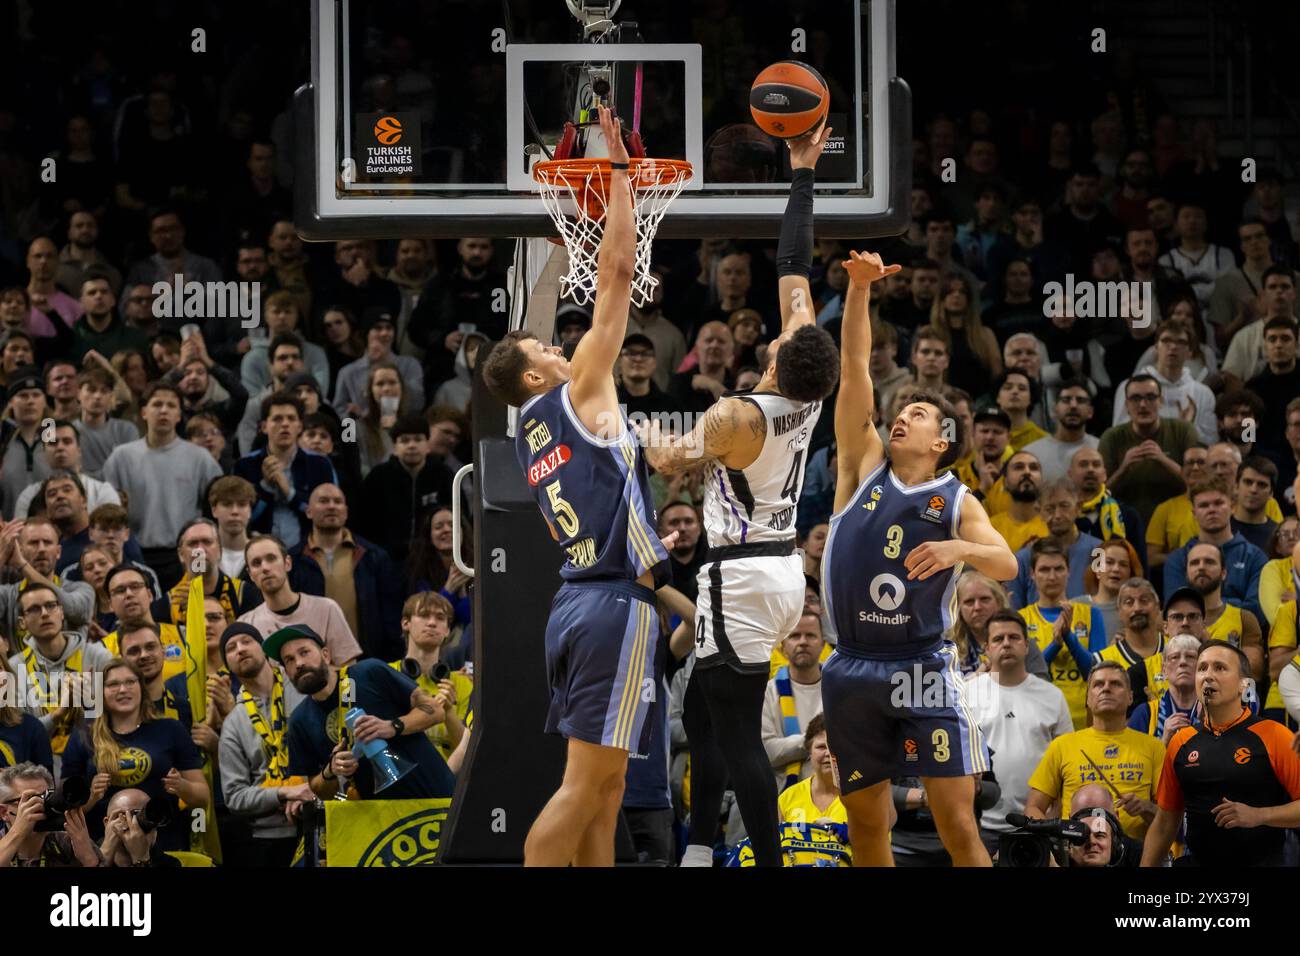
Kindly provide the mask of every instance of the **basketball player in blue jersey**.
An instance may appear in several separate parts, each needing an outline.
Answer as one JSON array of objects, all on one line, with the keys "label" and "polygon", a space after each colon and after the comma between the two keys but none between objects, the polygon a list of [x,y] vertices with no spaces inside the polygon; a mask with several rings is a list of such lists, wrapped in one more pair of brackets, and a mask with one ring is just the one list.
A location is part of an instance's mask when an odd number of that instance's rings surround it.
[{"label": "basketball player in blue jersey", "polygon": [[718,819],[726,787],[734,790],[758,866],[782,865],[777,829],[777,796],[762,739],[762,711],[774,645],[796,628],[804,607],[805,587],[802,559],[795,551],[795,519],[811,438],[823,405],[838,380],[839,358],[832,336],[816,325],[809,280],[813,248],[814,167],[832,131],[824,126],[810,135],[788,141],[793,175],[777,251],[782,334],[769,346],[765,371],[753,390],[721,397],[687,437],[664,439],[653,422],[647,429],[645,456],[656,472],[679,473],[701,460],[708,462],[702,510],[708,550],[699,572],[695,665],[685,694],[683,724],[690,743],[692,816],[683,866],[711,866]]},{"label": "basketball player in blue jersey", "polygon": [[975,719],[965,704],[955,646],[942,637],[956,615],[955,584],[964,564],[998,580],[1011,580],[1017,573],[1016,559],[981,507],[953,474],[935,476],[954,461],[962,448],[961,420],[941,396],[922,393],[902,410],[890,427],[888,453],[873,423],[874,394],[869,372],[871,341],[868,309],[870,284],[900,269],[884,265],[877,254],[855,254],[845,265],[850,277],[842,328],[840,389],[835,416],[838,463],[837,492],[822,563],[823,607],[838,648],[823,668],[823,708],[849,827],[855,865],[892,866],[889,838],[891,778],[901,773],[921,778],[940,838],[956,866],[991,865],[974,817],[975,776],[989,770],[989,755]]},{"label": "basketball player in blue jersey", "polygon": [[591,329],[581,338],[570,362],[559,347],[545,345],[527,330],[511,331],[489,354],[482,374],[494,395],[521,410],[516,441],[518,459],[552,533],[568,557],[560,573],[564,583],[554,599],[545,637],[551,703],[546,730],[567,737],[567,761],[563,782],[531,827],[525,846],[525,866],[613,866],[615,834],[629,751],[648,751],[654,695],[644,691],[657,685],[654,663],[659,629],[653,587],[670,579],[666,545],[655,536],[656,519],[648,474],[635,436],[621,414],[612,372],[626,334],[635,251],[635,236],[626,151],[620,123],[602,106],[598,116],[612,166],[604,233],[598,253],[598,281]]}]

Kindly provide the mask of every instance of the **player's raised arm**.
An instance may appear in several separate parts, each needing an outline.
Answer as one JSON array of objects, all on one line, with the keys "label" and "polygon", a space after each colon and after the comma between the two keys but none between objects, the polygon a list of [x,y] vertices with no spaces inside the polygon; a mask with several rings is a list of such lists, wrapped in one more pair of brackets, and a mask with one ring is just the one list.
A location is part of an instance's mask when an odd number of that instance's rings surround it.
[{"label": "player's raised arm", "polygon": [[835,416],[838,470],[835,510],[840,511],[855,492],[864,475],[862,467],[873,468],[883,458],[884,448],[873,422],[874,389],[869,370],[872,343],[869,310],[870,287],[872,283],[901,269],[899,265],[885,266],[877,254],[854,252],[844,264],[850,276],[841,329],[841,372]]},{"label": "player's raised arm", "polygon": [[609,158],[612,165],[603,232],[597,259],[597,284],[591,329],[581,339],[573,355],[570,395],[581,415],[585,404],[594,400],[600,405],[596,412],[617,409],[617,394],[613,379],[614,367],[626,335],[635,262],[635,228],[628,170],[629,157],[622,140],[621,122],[603,105],[598,110],[600,126],[609,150]]},{"label": "player's raised arm", "polygon": [[815,167],[832,130],[824,122],[808,135],[787,141],[793,173],[790,195],[782,222],[776,262],[779,281],[779,297],[783,332],[816,322],[809,282],[814,241],[813,218]]},{"label": "player's raised arm", "polygon": [[660,434],[657,418],[651,420],[643,432],[644,455],[648,464],[658,472],[665,475],[681,472],[706,459],[718,460],[731,467],[737,462],[752,462],[761,448],[766,434],[766,421],[764,415],[752,402],[728,397],[721,399],[708,409],[692,431],[685,436],[671,437]]}]

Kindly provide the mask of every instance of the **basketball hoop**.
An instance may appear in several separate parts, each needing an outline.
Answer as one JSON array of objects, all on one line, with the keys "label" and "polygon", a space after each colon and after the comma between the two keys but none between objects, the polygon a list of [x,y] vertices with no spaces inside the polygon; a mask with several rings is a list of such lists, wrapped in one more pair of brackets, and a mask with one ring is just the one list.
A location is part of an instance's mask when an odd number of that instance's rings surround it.
[{"label": "basketball hoop", "polygon": [[[583,305],[595,298],[598,250],[603,233],[611,172],[610,160],[606,158],[577,158],[540,161],[533,168],[533,177],[539,185],[542,200],[569,253],[569,273],[560,279],[560,293]],[[632,303],[640,307],[649,301],[658,280],[650,275],[652,242],[657,229],[668,207],[681,191],[692,174],[691,163],[679,160],[631,158],[628,175],[633,194],[633,214],[636,232],[636,252],[631,294]]]}]

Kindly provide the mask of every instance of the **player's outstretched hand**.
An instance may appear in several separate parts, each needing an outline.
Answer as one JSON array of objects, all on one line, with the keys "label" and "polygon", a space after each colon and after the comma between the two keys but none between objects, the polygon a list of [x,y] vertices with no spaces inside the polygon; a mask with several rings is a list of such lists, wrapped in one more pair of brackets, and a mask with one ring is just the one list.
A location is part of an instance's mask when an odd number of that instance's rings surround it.
[{"label": "player's outstretched hand", "polygon": [[904,565],[909,571],[908,580],[924,580],[943,570],[951,568],[961,561],[965,546],[964,542],[957,540],[941,541],[923,543],[910,551],[904,561]]},{"label": "player's outstretched hand", "polygon": [[667,535],[660,538],[662,546],[669,552],[674,548],[679,536],[679,531],[672,531]]},{"label": "player's outstretched hand", "polygon": [[900,264],[885,265],[879,255],[875,253],[860,253],[856,251],[851,251],[851,259],[843,261],[842,265],[848,273],[852,284],[860,288],[868,287],[872,283],[902,270]]},{"label": "player's outstretched hand", "polygon": [[814,168],[828,140],[832,130],[823,118],[822,123],[812,131],[802,136],[786,140],[790,152],[790,160],[792,169],[807,168]]},{"label": "player's outstretched hand", "polygon": [[610,161],[616,163],[628,163],[629,159],[627,151],[623,142],[621,120],[617,119],[609,109],[604,106],[598,106],[599,123],[607,145]]}]

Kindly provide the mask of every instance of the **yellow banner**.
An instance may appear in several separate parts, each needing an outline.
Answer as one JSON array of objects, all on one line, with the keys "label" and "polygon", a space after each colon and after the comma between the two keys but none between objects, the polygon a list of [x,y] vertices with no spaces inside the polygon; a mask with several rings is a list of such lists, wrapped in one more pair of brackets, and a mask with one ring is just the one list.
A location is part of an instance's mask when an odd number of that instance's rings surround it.
[{"label": "yellow banner", "polygon": [[329,867],[403,867],[431,865],[437,853],[442,830],[451,801],[449,797],[436,799],[327,801],[325,805],[327,858]]}]

